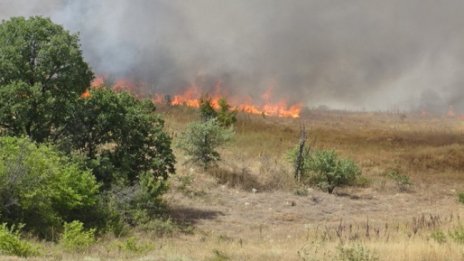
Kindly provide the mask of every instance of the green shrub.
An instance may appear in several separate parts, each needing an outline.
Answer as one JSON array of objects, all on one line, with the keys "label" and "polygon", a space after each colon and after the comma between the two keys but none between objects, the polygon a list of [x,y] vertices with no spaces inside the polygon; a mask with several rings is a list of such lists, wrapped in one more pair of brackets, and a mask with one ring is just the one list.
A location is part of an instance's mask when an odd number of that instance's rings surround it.
[{"label": "green shrub", "polygon": [[458,194],[458,200],[459,202],[464,204],[464,192],[462,192]]},{"label": "green shrub", "polygon": [[85,230],[82,222],[76,221],[72,221],[72,222],[64,224],[64,231],[60,239],[60,243],[66,250],[80,252],[84,251],[90,247],[91,245],[95,243],[95,229]]},{"label": "green shrub", "polygon": [[404,192],[408,190],[412,184],[411,180],[410,182],[410,177],[405,175],[402,175],[398,169],[392,169],[387,172],[387,176],[394,180],[400,192]]},{"label": "green shrub", "polygon": [[223,129],[214,118],[205,122],[196,122],[189,125],[186,130],[181,136],[178,142],[178,146],[190,157],[189,161],[202,165],[205,170],[209,168],[213,164],[220,160],[220,153],[217,151],[218,147],[224,144],[231,139],[233,132],[231,129]]},{"label": "green shrub", "polygon": [[39,254],[38,249],[20,238],[20,234],[21,226],[15,230],[16,227],[8,228],[5,222],[0,227],[0,255],[12,255],[16,256],[25,257],[35,256]]},{"label": "green shrub", "polygon": [[216,119],[218,115],[213,106],[211,98],[207,97],[202,97],[201,99],[200,97],[199,103],[200,107],[199,107],[201,119],[205,122],[209,120]]},{"label": "green shrub", "polygon": [[460,226],[458,227],[457,227],[453,230],[449,231],[449,235],[451,239],[453,239],[456,243],[463,244],[464,244],[464,227]]},{"label": "green shrub", "polygon": [[443,231],[437,230],[433,232],[432,231],[431,237],[433,240],[440,244],[446,243],[447,240],[446,235]]},{"label": "green shrub", "polygon": [[[360,175],[361,171],[354,161],[346,159],[340,159],[334,150],[315,150],[310,153],[309,150],[305,150],[302,167],[302,181],[309,184],[314,185],[323,190],[325,190],[329,193],[333,193],[333,190],[337,187],[348,185],[352,185]],[[290,159],[294,161],[297,153],[293,151],[289,153]]]},{"label": "green shrub", "polygon": [[237,111],[235,110],[231,110],[231,106],[230,106],[225,98],[221,98],[218,103],[219,107],[219,110],[217,114],[217,119],[220,125],[224,127],[229,127],[235,124],[237,120],[236,115],[237,115]]},{"label": "green shrub", "polygon": [[68,158],[57,152],[53,147],[46,145],[37,145],[25,138],[0,137],[0,217],[9,224],[25,223],[25,229],[35,232],[40,236],[52,238],[52,230],[59,230],[63,222],[82,218],[88,215],[88,211],[94,208],[97,202],[99,187],[94,177],[90,172],[82,170]]},{"label": "green shrub", "polygon": [[156,218],[147,222],[141,226],[141,228],[152,233],[156,236],[169,236],[175,233],[179,228],[171,219]]},{"label": "green shrub", "polygon": [[338,260],[345,261],[375,261],[379,260],[379,259],[376,254],[371,251],[363,246],[361,245],[357,245],[350,247],[345,247],[341,246],[337,249],[339,253]]},{"label": "green shrub", "polygon": [[148,223],[156,217],[164,212],[165,207],[160,197],[168,188],[167,183],[163,180],[154,180],[148,172],[141,177],[141,179],[138,184],[130,186],[124,185],[114,186],[109,190],[104,192],[102,196],[102,202],[101,206],[103,215],[107,220],[106,228],[117,236],[122,236],[126,234],[128,226],[140,226]]},{"label": "green shrub", "polygon": [[137,239],[133,237],[129,237],[121,244],[119,246],[120,249],[124,250],[129,252],[140,253],[146,252],[152,249],[152,246],[148,244],[143,244],[139,242],[138,241]]}]

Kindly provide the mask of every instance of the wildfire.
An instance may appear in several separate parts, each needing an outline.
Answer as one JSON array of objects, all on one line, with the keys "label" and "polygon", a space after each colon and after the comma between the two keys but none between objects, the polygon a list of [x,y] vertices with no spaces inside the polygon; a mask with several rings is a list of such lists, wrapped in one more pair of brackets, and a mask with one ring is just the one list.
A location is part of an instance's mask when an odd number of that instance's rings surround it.
[{"label": "wildfire", "polygon": [[[247,113],[269,116],[293,118],[299,118],[302,106],[301,104],[296,104],[288,105],[286,100],[282,99],[275,102],[272,97],[272,87],[270,87],[261,95],[261,99],[257,101],[249,97],[239,97],[226,95],[222,87],[221,82],[217,82],[213,92],[206,95],[211,101],[212,106],[217,109],[219,108],[219,101],[223,96],[229,102],[233,109]],[[182,92],[172,95],[167,95],[159,93],[149,95],[153,102],[159,104],[169,104],[175,106],[185,106],[197,108],[200,106],[200,100],[204,95],[201,87],[197,85],[193,84]],[[131,81],[125,79],[121,79],[112,84],[112,89],[116,91],[128,91],[137,97],[141,97],[140,90],[146,87],[144,83],[136,84]],[[99,88],[105,85],[105,77],[99,76],[94,79],[91,85],[92,88]],[[85,98],[91,96],[87,90],[81,97]]]}]

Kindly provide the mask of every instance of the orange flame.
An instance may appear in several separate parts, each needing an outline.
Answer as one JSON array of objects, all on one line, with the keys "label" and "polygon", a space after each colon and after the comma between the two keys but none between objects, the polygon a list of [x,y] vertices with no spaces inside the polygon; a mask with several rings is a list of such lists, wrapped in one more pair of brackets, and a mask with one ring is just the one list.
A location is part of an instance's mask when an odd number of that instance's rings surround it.
[{"label": "orange flame", "polygon": [[[215,86],[213,93],[206,96],[211,100],[212,105],[215,109],[219,109],[219,101],[223,96],[227,99],[233,109],[247,113],[269,116],[295,118],[299,118],[302,106],[300,103],[288,105],[286,100],[282,99],[273,103],[272,86],[267,89],[261,96],[261,100],[258,101],[254,100],[250,97],[240,97],[225,95],[222,89],[222,83],[218,81]],[[174,106],[186,106],[196,108],[200,107],[200,100],[204,95],[201,88],[194,84],[193,84],[181,93],[175,94],[167,100],[165,95],[158,93],[151,95],[151,98],[154,103],[161,104],[168,102]],[[125,79],[119,79],[111,88],[116,91],[130,91],[134,96],[140,97],[138,90],[144,87],[144,84],[137,84]],[[90,86],[93,88],[98,88],[105,85],[105,77],[101,76],[97,76]],[[83,97],[89,97],[90,93],[87,91],[81,95]]]}]

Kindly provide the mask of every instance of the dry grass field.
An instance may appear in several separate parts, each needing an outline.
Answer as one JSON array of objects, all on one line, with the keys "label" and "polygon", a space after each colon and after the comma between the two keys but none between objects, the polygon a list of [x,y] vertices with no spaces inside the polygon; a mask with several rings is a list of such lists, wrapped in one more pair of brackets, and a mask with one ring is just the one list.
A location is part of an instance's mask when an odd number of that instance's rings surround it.
[{"label": "dry grass field", "polygon": [[[235,139],[221,151],[223,160],[218,167],[204,173],[202,169],[185,163],[185,157],[177,150],[177,174],[171,178],[171,190],[165,197],[171,221],[157,225],[157,232],[147,232],[142,229],[133,230],[121,238],[104,237],[86,253],[72,254],[63,252],[58,247],[40,243],[46,255],[37,260],[277,260],[464,260],[464,245],[463,206],[459,203],[457,194],[464,191],[464,121],[441,117],[424,117],[414,114],[317,111],[308,111],[299,119],[288,119],[264,117],[241,114],[235,128]],[[344,157],[354,159],[362,169],[362,177],[354,187],[337,188],[333,195],[311,188],[299,187],[293,180],[292,168],[286,159],[287,151],[298,143],[300,124],[305,125],[309,135],[309,143],[316,148],[332,148]],[[188,123],[198,118],[197,111],[182,107],[160,108],[169,131],[175,139]],[[393,168],[410,179],[410,185],[394,179],[386,173]]]}]

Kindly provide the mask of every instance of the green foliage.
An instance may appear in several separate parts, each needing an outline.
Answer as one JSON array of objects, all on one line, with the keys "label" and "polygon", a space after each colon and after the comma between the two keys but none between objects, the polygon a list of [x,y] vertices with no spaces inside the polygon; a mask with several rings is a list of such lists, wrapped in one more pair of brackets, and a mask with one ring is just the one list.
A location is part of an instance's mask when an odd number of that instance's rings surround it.
[{"label": "green foliage", "polygon": [[449,235],[451,239],[453,239],[456,243],[463,244],[464,244],[464,227],[460,226],[458,227],[457,227],[453,230],[449,231]]},{"label": "green foliage", "polygon": [[149,173],[145,173],[141,178],[137,184],[130,186],[114,186],[102,196],[103,200],[102,208],[104,209],[105,215],[108,220],[107,224],[107,228],[113,232],[117,236],[125,235],[126,225],[133,226],[139,226],[147,224],[156,216],[163,212],[164,206],[160,196],[168,189],[166,182],[159,180],[154,180]]},{"label": "green foliage", "polygon": [[220,155],[217,149],[231,139],[233,132],[231,129],[223,129],[214,118],[205,122],[196,122],[189,125],[186,130],[181,136],[177,145],[191,158],[188,160],[194,163],[202,165],[205,170],[209,168],[213,164],[220,160]]},{"label": "green foliage", "polygon": [[458,194],[458,200],[459,202],[464,204],[464,192],[462,192]]},{"label": "green foliage", "polygon": [[71,251],[82,252],[89,248],[93,244],[95,243],[95,229],[85,230],[82,222],[76,221],[72,221],[72,222],[64,224],[64,231],[60,239],[60,243],[66,250]]},{"label": "green foliage", "polygon": [[345,261],[375,261],[379,260],[379,259],[376,254],[371,251],[363,246],[361,245],[357,245],[350,247],[346,247],[340,246],[338,249],[339,255],[338,260]]},{"label": "green foliage", "polygon": [[[315,185],[331,194],[336,187],[353,184],[360,175],[361,171],[354,161],[346,159],[340,159],[334,150],[314,150],[311,154],[309,149],[305,149],[303,154],[302,171],[302,178],[303,182],[314,185]],[[297,153],[295,149],[289,152],[289,159],[293,162],[295,162]]]},{"label": "green foliage", "polygon": [[392,169],[387,172],[387,176],[391,178],[396,184],[398,188],[399,191],[404,192],[408,190],[412,184],[409,177],[410,176],[402,175],[398,169]]},{"label": "green foliage", "polygon": [[4,222],[0,227],[0,255],[12,255],[22,257],[29,257],[38,255],[39,253],[38,249],[27,242],[21,239],[20,233],[22,226],[9,228],[7,226]]},{"label": "green foliage", "polygon": [[[159,218],[155,218],[150,220],[146,223],[141,226],[142,229],[146,231],[150,231],[151,233],[157,237],[164,236],[168,236],[173,234],[178,230],[182,228],[180,227],[170,219]],[[189,231],[185,231],[183,232],[187,232]]]},{"label": "green foliage", "polygon": [[444,232],[440,230],[437,230],[432,232],[431,237],[433,240],[440,244],[443,244],[447,242],[447,238],[445,233]]},{"label": "green foliage", "polygon": [[27,229],[36,232],[41,236],[52,237],[53,228],[59,229],[63,221],[80,218],[96,205],[99,186],[91,172],[81,170],[77,165],[48,145],[37,145],[25,138],[0,137],[0,215],[3,221],[13,224],[24,223]]},{"label": "green foliage", "polygon": [[213,257],[207,260],[212,261],[222,261],[231,260],[231,258],[222,251],[215,249],[211,252],[213,252]]},{"label": "green foliage", "polygon": [[224,127],[229,127],[233,125],[234,125],[237,120],[236,116],[237,112],[238,111],[232,110],[231,111],[231,106],[228,104],[226,99],[222,98],[219,101],[219,111],[217,114],[217,119],[220,125]]},{"label": "green foliage", "polygon": [[205,122],[212,119],[216,119],[219,125],[223,127],[229,127],[233,125],[237,121],[236,117],[237,111],[231,110],[231,106],[230,106],[225,98],[219,99],[218,104],[219,108],[217,112],[212,103],[211,98],[207,97],[202,97],[200,100],[200,111],[201,119]]},{"label": "green foliage", "polygon": [[[309,146],[306,146],[302,147],[302,149],[300,159],[299,158],[300,145],[299,145],[289,151],[286,156],[287,160],[296,168],[299,167],[297,168],[301,171],[302,179],[306,178],[310,175],[310,171],[312,159],[310,154],[311,150]],[[294,179],[298,179],[297,175]]]},{"label": "green foliage", "polygon": [[8,134],[17,136],[26,135],[39,142],[58,137],[66,124],[70,114],[74,111],[80,96],[90,84],[93,74],[83,59],[77,35],[72,35],[60,26],[52,23],[50,19],[35,17],[27,19],[20,17],[5,21],[0,24],[0,128]]},{"label": "green foliage", "polygon": [[217,118],[218,114],[215,110],[212,103],[211,98],[207,97],[203,97],[199,99],[200,104],[200,108],[199,106],[200,112],[200,114],[202,121],[206,122],[206,121]]},{"label": "green foliage", "polygon": [[339,158],[335,151],[330,151],[322,150],[320,151],[315,151],[313,156],[311,156],[310,169],[314,174],[312,178],[316,185],[322,189],[327,189],[328,193],[332,193],[335,187],[352,184],[355,180],[361,173],[359,168],[354,161],[346,159],[339,159]]},{"label": "green foliage", "polygon": [[148,244],[145,244],[139,243],[137,239],[133,237],[128,237],[123,243],[119,245],[119,248],[129,252],[140,253],[146,252],[152,249],[152,246]]},{"label": "green foliage", "polygon": [[70,147],[82,153],[86,159],[86,167],[92,169],[98,180],[104,182],[106,188],[115,182],[127,182],[131,185],[136,184],[143,173],[150,173],[154,179],[166,180],[170,174],[174,173],[175,158],[171,149],[171,139],[163,129],[165,124],[162,119],[154,113],[155,107],[151,101],[141,101],[124,92],[116,93],[106,88],[91,90],[89,97],[80,101],[79,108],[70,120],[69,126],[66,130],[68,138],[61,147]]}]

